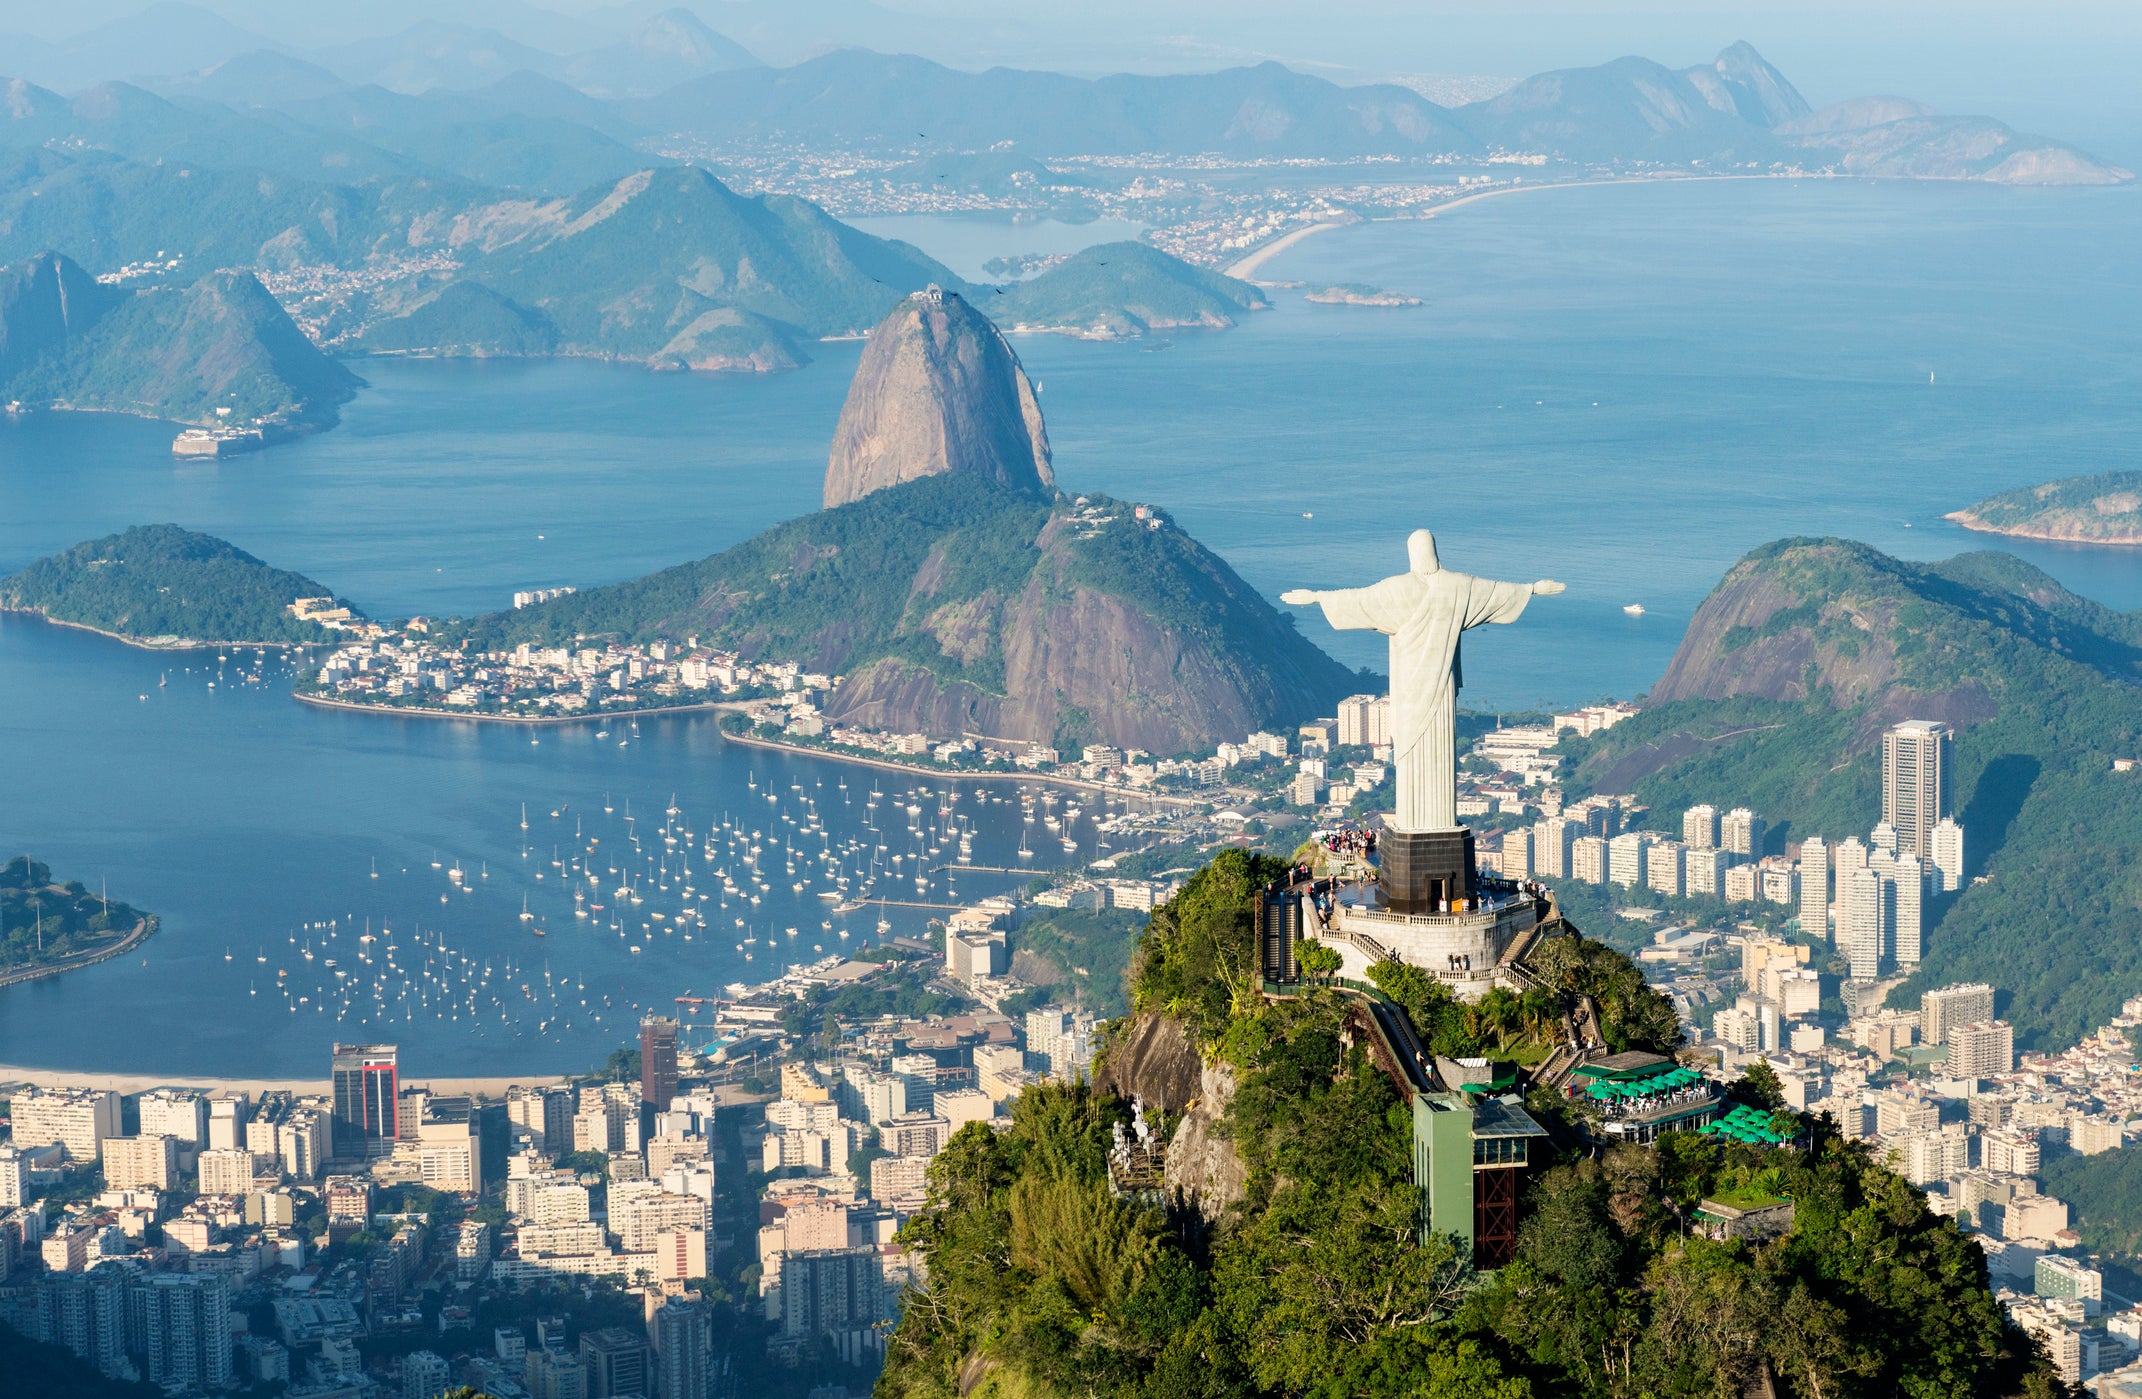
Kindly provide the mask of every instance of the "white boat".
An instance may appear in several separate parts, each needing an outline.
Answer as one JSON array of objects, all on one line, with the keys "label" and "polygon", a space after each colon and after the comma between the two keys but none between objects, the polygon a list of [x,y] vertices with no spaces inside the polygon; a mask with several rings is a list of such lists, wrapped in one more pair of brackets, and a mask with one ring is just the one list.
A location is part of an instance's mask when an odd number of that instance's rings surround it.
[{"label": "white boat", "polygon": [[1645,614],[1645,608],[1640,604],[1633,603],[1624,606],[1622,609],[1625,614],[1631,616],[1641,616]]}]

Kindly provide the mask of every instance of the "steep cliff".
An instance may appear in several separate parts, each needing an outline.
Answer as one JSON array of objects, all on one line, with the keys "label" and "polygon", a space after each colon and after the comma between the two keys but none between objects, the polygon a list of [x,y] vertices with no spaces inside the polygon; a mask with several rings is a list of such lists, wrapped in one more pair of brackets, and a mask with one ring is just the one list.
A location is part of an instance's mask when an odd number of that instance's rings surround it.
[{"label": "steep cliff", "polygon": [[874,491],[929,475],[967,472],[1009,489],[1047,494],[1054,484],[1050,450],[1035,392],[1017,357],[993,323],[955,293],[933,288],[900,301],[871,333],[834,434],[822,498],[828,508],[852,502]]}]

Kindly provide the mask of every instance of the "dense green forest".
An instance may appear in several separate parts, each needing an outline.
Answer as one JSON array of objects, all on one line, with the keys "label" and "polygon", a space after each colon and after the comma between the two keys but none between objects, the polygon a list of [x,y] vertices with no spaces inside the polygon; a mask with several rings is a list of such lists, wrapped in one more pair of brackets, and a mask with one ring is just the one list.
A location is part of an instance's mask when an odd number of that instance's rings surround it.
[{"label": "dense green forest", "polygon": [[330,596],[328,588],[302,575],[274,568],[222,540],[171,525],[135,526],[121,533],[82,543],[0,580],[0,607],[36,612],[54,620],[87,626],[132,639],[176,638],[201,642],[322,643],[337,635],[315,623],[298,621],[286,609],[297,598]]},{"label": "dense green forest", "polygon": [[[1129,909],[1109,908],[1094,910],[1046,909],[1020,923],[1015,937],[1022,979],[1041,985],[1046,999],[1077,999],[1105,1018],[1119,1017],[1128,1011],[1127,975],[1131,957],[1146,924],[1146,915]],[[1025,960],[1030,956],[1044,965],[1035,966]]]},{"label": "dense green forest", "polygon": [[[1217,1131],[1246,1167],[1243,1199],[1210,1215],[1113,1193],[1106,1152],[1130,1104],[1090,1085],[1029,1087],[1016,1102],[1008,1134],[967,1126],[931,1165],[931,1204],[901,1234],[928,1259],[927,1281],[908,1295],[877,1390],[882,1399],[1048,1399],[1052,1396],[1309,1396],[1313,1398],[1789,1395],[1799,1399],[2062,1394],[2058,1381],[1996,1307],[1978,1248],[1858,1146],[1831,1139],[1777,1150],[1670,1133],[1656,1150],[1631,1147],[1534,1166],[1516,1261],[1490,1277],[1475,1273],[1453,1237],[1419,1237],[1421,1201],[1410,1176],[1410,1110],[1346,1030],[1347,1006],[1335,991],[1266,1001],[1255,988],[1254,898],[1283,862],[1230,850],[1205,867],[1155,916],[1132,975],[1140,1012],[1174,1017],[1236,1080]],[[1551,980],[1616,1002],[1625,1042],[1662,1042],[1672,1025],[1644,1023],[1647,991],[1628,983],[1625,959],[1574,937]],[[1686,1228],[1699,1200],[1730,1191],[1784,1196],[1796,1202],[1795,1227],[1771,1242],[1712,1242]],[[1479,1019],[1471,1043],[1523,1018],[1523,1003]],[[1433,1033],[1464,1032],[1462,1010]]]},{"label": "dense green forest", "polygon": [[105,946],[133,931],[145,915],[124,902],[107,902],[77,880],[55,885],[49,866],[19,855],[0,867],[0,971],[56,961]]},{"label": "dense green forest", "polygon": [[2047,1152],[2041,1161],[2040,1182],[2045,1194],[2074,1203],[2077,1213],[2076,1227],[2088,1252],[2110,1254],[2131,1266],[2142,1257],[2142,1151],[2123,1149],[2089,1155]]},{"label": "dense green forest", "polygon": [[[1668,700],[1596,737],[1565,742],[1574,770],[1568,793],[1629,792],[1650,806],[1649,825],[1677,833],[1682,810],[1697,802],[1758,808],[1772,824],[1771,850],[1808,837],[1864,836],[1879,817],[1880,732],[1907,717],[1946,717],[1960,729],[1953,772],[1956,814],[1965,828],[1970,872],[1985,881],[1932,905],[1922,968],[1890,1000],[1907,1005],[1926,987],[1983,979],[2000,989],[1999,1011],[2016,1024],[2019,1048],[2066,1045],[2111,1019],[2123,999],[2142,991],[2142,968],[2131,955],[2134,909],[2142,904],[2142,781],[2112,770],[2112,760],[2142,751],[2142,620],[2075,596],[2040,571],[2007,554],[1975,553],[1932,564],[1907,563],[1845,540],[1787,540],[1750,553],[1703,606],[1670,672]],[[1702,693],[1686,693],[1683,677],[1701,677]],[[1761,622],[1724,622],[1768,608]]]}]

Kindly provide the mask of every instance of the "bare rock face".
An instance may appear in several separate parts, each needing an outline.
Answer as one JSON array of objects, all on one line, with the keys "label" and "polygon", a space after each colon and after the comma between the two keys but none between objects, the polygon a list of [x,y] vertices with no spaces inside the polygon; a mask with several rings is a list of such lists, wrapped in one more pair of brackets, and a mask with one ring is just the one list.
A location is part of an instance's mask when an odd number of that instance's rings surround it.
[{"label": "bare rock face", "polygon": [[1148,1012],[1134,1016],[1112,1037],[1094,1075],[1095,1089],[1142,1100],[1152,1112],[1183,1113],[1200,1094],[1201,1060],[1179,1020]]},{"label": "bare rock face", "polygon": [[1171,1194],[1191,1204],[1208,1220],[1216,1220],[1246,1196],[1247,1169],[1232,1141],[1218,1131],[1237,1086],[1230,1070],[1222,1064],[1201,1065],[1200,1092],[1179,1124],[1169,1144],[1163,1179]]},{"label": "bare rock face", "polygon": [[832,440],[822,503],[830,509],[893,485],[936,474],[973,473],[1014,489],[1048,493],[1055,488],[1050,450],[1035,392],[1015,353],[993,324],[958,295],[934,287],[902,300],[871,333]]}]

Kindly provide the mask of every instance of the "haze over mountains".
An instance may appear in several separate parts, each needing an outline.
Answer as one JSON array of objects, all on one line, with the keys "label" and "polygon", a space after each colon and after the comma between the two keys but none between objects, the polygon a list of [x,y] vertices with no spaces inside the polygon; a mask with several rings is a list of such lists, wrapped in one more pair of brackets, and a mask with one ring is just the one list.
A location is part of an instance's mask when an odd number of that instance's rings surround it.
[{"label": "haze over mountains", "polygon": [[[377,147],[368,160],[346,145],[306,172],[361,179],[381,162],[556,193],[628,171],[600,160],[659,137],[691,136],[718,142],[777,139],[829,146],[982,149],[1008,142],[1041,155],[1210,152],[1335,158],[1524,150],[1587,162],[1807,163],[1873,174],[1934,174],[2038,183],[2102,182],[2124,174],[2054,141],[2018,135],[1989,117],[1940,117],[1903,99],[1858,100],[1813,113],[1792,84],[1747,44],[1732,44],[1711,63],[1678,70],[1639,57],[1540,74],[1489,100],[1447,109],[1398,84],[1344,86],[1272,63],[1190,75],[1083,78],[1003,67],[968,73],[917,57],[846,48],[774,68],[685,8],[648,13],[613,39],[558,53],[483,28],[435,22],[303,54],[280,47],[187,4],[165,3],[60,44],[10,35],[0,50],[14,78],[52,90],[106,89],[120,77],[189,105],[187,128],[212,119],[198,103],[279,114],[282,135],[335,133]],[[487,145],[470,128],[495,123],[493,143],[524,144],[536,133],[512,127],[537,122],[543,145],[578,147],[576,176],[565,183],[470,153]],[[12,89],[8,111],[50,108],[49,94]],[[722,10],[743,24],[764,23],[763,6],[737,3]],[[111,90],[97,105],[128,110],[139,98]],[[849,32],[864,43],[878,26],[860,13]],[[561,42],[596,32],[561,24]]]}]

